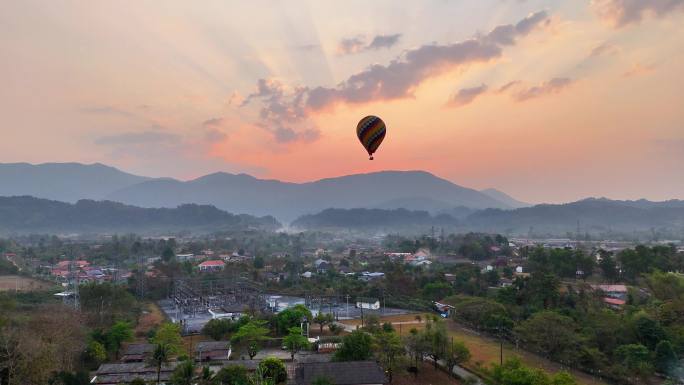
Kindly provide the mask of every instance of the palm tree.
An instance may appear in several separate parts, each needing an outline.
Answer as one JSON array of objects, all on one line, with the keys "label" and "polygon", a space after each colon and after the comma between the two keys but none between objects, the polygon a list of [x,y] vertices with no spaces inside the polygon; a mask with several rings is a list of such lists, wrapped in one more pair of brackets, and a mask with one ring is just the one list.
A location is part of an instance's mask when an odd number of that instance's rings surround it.
[{"label": "palm tree", "polygon": [[161,344],[157,344],[150,359],[150,363],[156,366],[157,370],[157,385],[161,384],[160,383],[160,377],[161,369],[162,365],[168,363],[171,355],[170,349],[168,345],[163,343]]},{"label": "palm tree", "polygon": [[171,377],[171,383],[175,385],[192,385],[195,378],[195,366],[192,360],[187,360],[177,366],[173,373]]}]

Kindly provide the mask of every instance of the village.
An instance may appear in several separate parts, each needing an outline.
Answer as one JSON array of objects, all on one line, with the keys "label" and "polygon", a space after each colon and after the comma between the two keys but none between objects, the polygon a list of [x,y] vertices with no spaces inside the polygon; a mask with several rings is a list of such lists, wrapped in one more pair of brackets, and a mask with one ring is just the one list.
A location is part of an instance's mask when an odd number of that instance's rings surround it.
[{"label": "village", "polygon": [[[646,301],[654,294],[646,287],[629,285],[629,265],[619,266],[614,256],[633,252],[637,245],[617,242],[586,243],[568,239],[538,240],[496,238],[483,235],[472,238],[487,248],[476,248],[475,254],[462,245],[458,252],[446,253],[420,244],[413,252],[400,250],[385,243],[367,242],[339,248],[339,241],[301,249],[296,259],[286,250],[266,255],[250,253],[241,248],[225,249],[202,248],[195,252],[197,240],[167,239],[160,255],[138,256],[113,264],[85,253],[68,259],[56,258],[53,264],[22,258],[21,253],[6,252],[4,259],[18,262],[36,278],[53,282],[60,289],[52,295],[68,307],[84,311],[87,292],[100,285],[116,285],[130,291],[147,308],[140,317],[153,314],[157,317],[155,328],[166,325],[177,333],[182,349],[197,367],[205,367],[214,375],[234,365],[253,373],[264,360],[274,358],[283,363],[290,384],[310,384],[319,373],[345,373],[345,385],[388,383],[388,368],[379,361],[363,361],[362,370],[347,371],[348,362],[334,359],[345,338],[355,332],[387,329],[403,338],[434,324],[467,340],[481,333],[489,334],[484,318],[476,322],[467,306],[482,296],[494,298],[523,289],[539,270],[541,260],[550,273],[558,275],[558,295],[562,297],[587,292],[601,302],[604,308],[618,314],[636,301]],[[107,360],[92,371],[93,384],[127,384],[139,380],[168,382],[184,360],[172,359],[157,367],[150,364],[158,344],[147,338],[123,341],[114,355],[115,361]],[[477,365],[444,361],[436,354],[442,376],[480,379],[486,377]],[[257,329],[265,327],[260,322],[273,325],[273,334],[257,338],[248,350],[235,336],[246,325]],[[293,313],[298,315],[288,323],[302,339],[294,347],[286,343],[292,332],[277,326],[279,317]],[[415,294],[403,294],[405,283],[426,280]],[[217,324],[231,330],[215,339],[207,335]],[[519,345],[520,335],[508,334],[506,338],[507,350]],[[562,263],[569,258],[577,258],[569,269]],[[606,259],[612,260],[613,273],[606,269]],[[422,238],[424,244],[447,241]],[[682,246],[674,248],[674,255],[682,255]],[[102,246],[90,244],[87,249],[97,250]],[[580,379],[587,375],[576,371]]]}]

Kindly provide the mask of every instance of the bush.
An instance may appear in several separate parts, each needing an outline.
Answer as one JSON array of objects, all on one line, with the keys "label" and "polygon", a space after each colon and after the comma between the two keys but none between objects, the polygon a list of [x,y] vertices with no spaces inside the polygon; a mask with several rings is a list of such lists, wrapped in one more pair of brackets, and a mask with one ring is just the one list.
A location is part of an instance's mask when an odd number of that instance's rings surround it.
[{"label": "bush", "polygon": [[269,357],[259,362],[259,369],[263,378],[266,379],[272,379],[276,384],[285,382],[287,379],[287,372],[285,366],[281,360],[275,357]]}]

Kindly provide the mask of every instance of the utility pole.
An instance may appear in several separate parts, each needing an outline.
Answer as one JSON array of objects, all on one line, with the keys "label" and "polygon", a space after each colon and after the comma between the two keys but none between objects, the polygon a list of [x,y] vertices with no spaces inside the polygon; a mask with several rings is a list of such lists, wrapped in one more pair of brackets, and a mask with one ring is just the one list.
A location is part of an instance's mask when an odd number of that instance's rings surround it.
[{"label": "utility pole", "polygon": [[346,296],[346,317],[349,318],[349,299],[350,297],[348,293]]}]

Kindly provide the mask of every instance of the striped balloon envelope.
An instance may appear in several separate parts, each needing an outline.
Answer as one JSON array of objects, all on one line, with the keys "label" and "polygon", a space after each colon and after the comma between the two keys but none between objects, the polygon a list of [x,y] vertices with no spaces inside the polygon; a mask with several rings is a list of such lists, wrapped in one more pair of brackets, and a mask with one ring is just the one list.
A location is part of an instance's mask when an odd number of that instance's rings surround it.
[{"label": "striped balloon envelope", "polygon": [[369,115],[360,120],[357,126],[357,135],[361,143],[369,154],[369,159],[373,161],[373,155],[376,151],[384,139],[386,134],[386,125],[380,117]]}]

